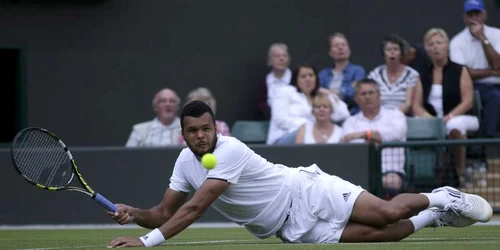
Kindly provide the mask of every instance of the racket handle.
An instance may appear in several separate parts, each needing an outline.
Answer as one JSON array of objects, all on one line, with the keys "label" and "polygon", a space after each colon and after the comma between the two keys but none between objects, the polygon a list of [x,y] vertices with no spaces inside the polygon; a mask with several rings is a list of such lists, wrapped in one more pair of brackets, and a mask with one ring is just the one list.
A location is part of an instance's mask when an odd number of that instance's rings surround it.
[{"label": "racket handle", "polygon": [[94,197],[95,201],[105,208],[109,211],[112,212],[116,212],[117,208],[115,205],[103,196],[98,193],[96,193]]}]

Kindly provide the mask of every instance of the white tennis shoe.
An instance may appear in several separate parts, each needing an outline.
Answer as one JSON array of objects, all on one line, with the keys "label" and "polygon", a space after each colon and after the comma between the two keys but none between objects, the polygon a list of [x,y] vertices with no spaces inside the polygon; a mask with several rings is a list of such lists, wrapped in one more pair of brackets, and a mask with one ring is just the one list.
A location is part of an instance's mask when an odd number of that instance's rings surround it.
[{"label": "white tennis shoe", "polygon": [[422,213],[427,213],[433,220],[432,224],[427,225],[427,227],[434,227],[432,228],[449,226],[452,227],[466,227],[472,225],[478,221],[459,215],[452,210],[451,209],[447,210],[434,208],[430,208],[421,212]]},{"label": "white tennis shoe", "polygon": [[[448,198],[448,203],[443,210],[447,212],[450,210],[459,217],[465,217],[473,221],[483,222],[487,222],[491,219],[493,211],[491,206],[486,200],[481,197],[477,195],[460,192],[460,191],[456,189],[451,187],[446,186],[433,190],[432,193],[445,192]],[[453,216],[450,212],[448,216]]]}]

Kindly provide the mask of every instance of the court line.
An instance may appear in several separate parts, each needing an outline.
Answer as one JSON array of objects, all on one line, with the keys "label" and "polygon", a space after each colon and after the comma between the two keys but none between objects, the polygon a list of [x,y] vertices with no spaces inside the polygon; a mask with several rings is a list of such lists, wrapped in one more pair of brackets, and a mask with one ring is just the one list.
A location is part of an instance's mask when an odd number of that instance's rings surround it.
[{"label": "court line", "polygon": [[[258,242],[259,241],[245,240],[213,240],[211,241],[199,241],[177,242],[169,242],[162,244],[162,246],[166,246],[185,245],[208,244],[229,243],[236,243],[241,242],[239,243],[246,242],[250,243],[254,242]],[[102,245],[96,245],[92,246],[81,246],[61,247],[57,247],[37,248],[33,248],[13,249],[14,250],[49,250],[70,249],[79,249],[92,248],[105,247]]]},{"label": "court line", "polygon": [[[144,229],[136,224],[123,225],[113,224],[52,224],[40,225],[34,224],[32,225],[0,225],[0,230],[51,230],[62,229],[66,230],[77,229],[75,230],[82,229]],[[235,223],[229,222],[224,222],[220,223],[195,223],[189,226],[189,228],[236,228],[243,227]]]},{"label": "court line", "polygon": [[[283,243],[267,243],[256,240],[214,240],[210,241],[199,241],[177,242],[170,242],[162,244],[164,246],[186,245],[207,244],[230,243],[224,246],[238,246],[238,243],[245,243],[268,246],[274,246],[283,245]],[[416,240],[444,240],[446,241],[440,241],[439,244],[457,244],[457,242],[449,239],[450,238],[411,238],[406,240],[398,242],[391,242],[369,243],[340,243],[343,245],[353,244],[358,245],[380,245],[399,244],[403,245],[426,244],[436,244],[435,241],[430,242],[420,241]],[[459,240],[467,240],[469,241],[463,243],[472,244],[482,244],[480,245],[498,244],[499,240],[496,238],[462,238]],[[49,250],[72,249],[81,249],[90,248],[105,247],[101,245],[95,245],[93,246],[81,246],[59,247],[37,248],[33,248],[13,249],[16,250]],[[300,244],[303,245],[323,245],[321,244]],[[467,239],[474,239],[474,241],[471,241]]]}]

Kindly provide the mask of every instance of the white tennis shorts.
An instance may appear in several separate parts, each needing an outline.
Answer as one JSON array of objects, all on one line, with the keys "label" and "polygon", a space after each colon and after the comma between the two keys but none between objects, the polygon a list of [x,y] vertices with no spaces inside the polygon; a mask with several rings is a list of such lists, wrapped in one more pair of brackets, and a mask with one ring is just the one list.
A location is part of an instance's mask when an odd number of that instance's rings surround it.
[{"label": "white tennis shorts", "polygon": [[357,198],[364,189],[338,177],[327,174],[322,171],[315,165],[305,168],[301,168],[294,181],[293,197],[288,219],[276,234],[284,243],[338,243],[352,212],[354,204]]}]

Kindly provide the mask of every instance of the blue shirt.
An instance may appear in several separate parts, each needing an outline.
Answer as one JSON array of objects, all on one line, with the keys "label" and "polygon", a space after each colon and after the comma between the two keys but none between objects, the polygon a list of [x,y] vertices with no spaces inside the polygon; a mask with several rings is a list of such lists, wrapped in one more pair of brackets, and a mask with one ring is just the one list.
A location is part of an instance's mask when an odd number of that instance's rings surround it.
[{"label": "blue shirt", "polygon": [[[356,106],[353,100],[355,93],[355,89],[352,85],[353,82],[358,81],[366,77],[366,73],[365,69],[361,66],[348,63],[346,67],[344,68],[343,73],[343,78],[341,86],[339,89],[339,93],[342,99],[351,107]],[[333,67],[329,67],[322,70],[318,74],[320,82],[320,87],[324,88],[329,89],[329,85],[333,77]]]},{"label": "blue shirt", "polygon": [[[351,83],[358,81],[366,77],[366,71],[362,66],[349,63],[343,70],[343,77],[342,84],[339,90],[341,96],[345,99],[353,99],[355,94],[355,90]],[[333,67],[329,67],[320,71],[318,75],[319,75],[320,85],[323,88],[329,89],[329,85],[333,77]]]}]

